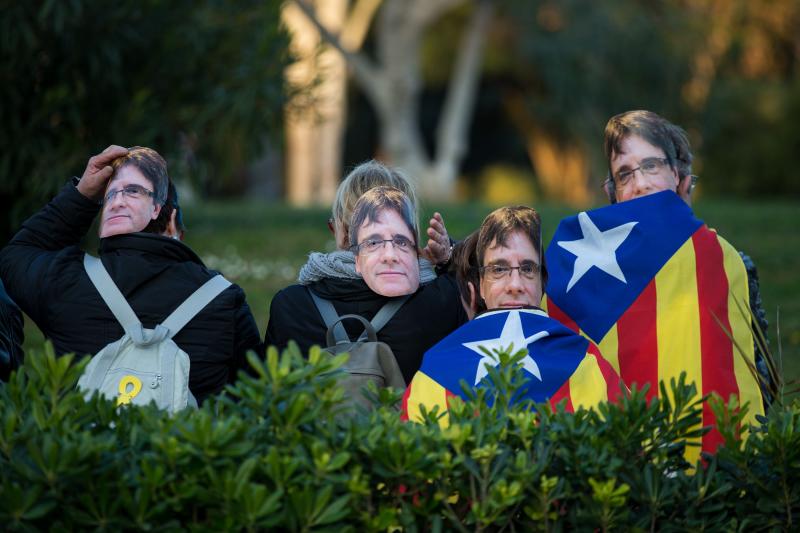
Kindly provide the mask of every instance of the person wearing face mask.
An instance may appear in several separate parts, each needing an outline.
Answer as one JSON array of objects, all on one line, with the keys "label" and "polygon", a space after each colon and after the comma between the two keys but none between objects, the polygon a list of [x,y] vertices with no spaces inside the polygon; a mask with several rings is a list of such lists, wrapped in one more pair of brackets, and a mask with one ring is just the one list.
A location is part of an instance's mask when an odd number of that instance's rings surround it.
[{"label": "person wearing face mask", "polygon": [[691,174],[693,157],[686,132],[655,113],[643,109],[620,114],[611,118],[606,125],[604,145],[609,171],[603,185],[610,203],[622,202],[666,190],[674,191],[690,205],[697,177]]},{"label": "person wearing face mask", "polygon": [[[462,381],[473,387],[490,387],[487,366],[497,366],[499,361],[483,350],[514,348],[511,353],[524,349],[527,353],[521,362],[520,374],[528,378],[517,398],[549,403],[554,407],[564,402],[564,408],[571,412],[579,407],[593,407],[604,401],[616,401],[622,391],[619,377],[594,344],[548,316],[539,306],[548,277],[545,260],[541,253],[541,221],[538,213],[528,206],[509,206],[497,209],[486,217],[478,230],[459,243],[454,251],[455,268],[462,302],[469,316],[474,318],[431,348],[425,355],[421,368],[407,389],[403,399],[403,418],[418,421],[423,406],[429,411],[437,405],[441,413],[447,411],[447,396],[459,396],[468,399],[461,386]],[[447,425],[447,414],[439,422]]]},{"label": "person wearing face mask", "polygon": [[[624,202],[663,191],[674,191],[691,207],[692,196],[698,177],[692,174],[693,156],[687,134],[682,128],[653,112],[645,110],[635,110],[622,113],[611,118],[606,125],[604,147],[609,171],[603,186],[610,203]],[[767,340],[768,323],[761,298],[758,273],[755,265],[749,256],[739,251],[747,273],[750,312]],[[755,364],[765,383],[773,383],[759,343],[754,340]],[[766,403],[771,399],[766,386],[763,391]]]},{"label": "person wearing face mask", "polygon": [[[293,339],[304,354],[313,345],[325,346],[327,326],[313,301],[312,294],[332,303],[338,315],[357,314],[371,321],[387,302],[399,298],[408,297],[391,318],[377,333],[378,340],[390,346],[407,384],[418,368],[424,351],[465,321],[467,317],[460,303],[454,279],[448,274],[437,276],[431,271],[422,278],[415,206],[407,194],[393,187],[379,186],[368,190],[356,202],[347,225],[350,257],[344,256],[352,262],[352,272],[339,265],[337,269],[330,268],[307,282],[291,286],[279,292],[272,300],[265,344],[284,348]],[[350,339],[358,337],[364,327],[351,320],[343,324]]]},{"label": "person wearing face mask", "polygon": [[[594,341],[628,386],[647,387],[648,400],[661,396],[660,382],[671,395],[670,383],[684,375],[687,384],[694,384],[699,395],[717,395],[727,402],[731,396],[749,408],[743,423],[755,423],[766,407],[771,379],[757,351],[749,307],[759,300],[751,296],[745,264],[734,247],[694,215],[690,205],[694,179],[691,173],[692,156],[685,131],[651,111],[630,111],[611,118],[606,127],[604,144],[609,174],[604,186],[612,205],[585,211],[561,221],[545,254],[551,271],[545,306],[552,317]],[[701,438],[701,447],[688,447],[685,456],[693,464],[703,451],[713,453],[722,442],[713,410],[704,404],[701,423],[712,429]]]},{"label": "person wearing face mask", "polygon": [[[673,190],[690,206],[698,177],[692,174],[693,156],[686,131],[653,112],[645,110],[633,110],[611,117],[606,126],[604,146],[609,172],[602,186],[611,204],[622,202],[666,190]],[[748,279],[750,308],[765,336],[768,330],[768,323],[761,299],[757,269],[749,256],[740,251],[740,255],[746,267]],[[767,375],[763,363],[759,370]]]},{"label": "person wearing face mask", "polygon": [[[81,179],[68,183],[51,202],[24,223],[22,228],[0,253],[0,273],[10,295],[53,343],[56,353],[96,354],[100,349],[123,336],[123,329],[90,280],[83,265],[84,251],[78,246],[99,212],[100,260],[145,328],[152,328],[159,324],[197,289],[215,275],[190,248],[178,240],[182,227],[174,225],[178,214],[177,194],[169,196],[170,184],[165,160],[151,148],[111,146],[90,159]],[[231,284],[176,334],[174,340],[190,357],[189,389],[199,402],[222,389],[235,378],[237,371],[248,367],[245,356],[248,350],[261,351],[260,335],[242,289]]]},{"label": "person wearing face mask", "polygon": [[[418,211],[418,204],[414,187],[408,178],[399,170],[374,160],[370,160],[357,165],[343,180],[339,186],[332,206],[331,215],[327,222],[328,228],[335,241],[336,250],[327,253],[311,252],[307,262],[301,269],[298,276],[298,282],[304,286],[327,278],[350,279],[361,279],[355,268],[355,257],[349,245],[349,232],[353,211],[356,203],[364,193],[377,186],[387,186],[396,188],[407,196],[416,218]],[[440,213],[434,213],[427,230],[428,242],[421,251],[419,259],[420,278],[423,284],[432,281],[449,263],[451,253],[450,240]]]}]

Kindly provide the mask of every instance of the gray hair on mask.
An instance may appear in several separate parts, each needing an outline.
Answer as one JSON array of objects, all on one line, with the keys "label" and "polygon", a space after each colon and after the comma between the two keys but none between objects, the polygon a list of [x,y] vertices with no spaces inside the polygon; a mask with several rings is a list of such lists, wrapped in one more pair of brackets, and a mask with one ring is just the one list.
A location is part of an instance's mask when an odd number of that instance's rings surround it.
[{"label": "gray hair on mask", "polygon": [[371,189],[362,195],[355,205],[349,230],[349,240],[351,248],[357,246],[358,232],[364,226],[379,219],[381,214],[387,210],[392,210],[398,213],[412,234],[415,246],[418,242],[418,225],[415,208],[410,199],[404,192],[393,187],[379,186]]}]

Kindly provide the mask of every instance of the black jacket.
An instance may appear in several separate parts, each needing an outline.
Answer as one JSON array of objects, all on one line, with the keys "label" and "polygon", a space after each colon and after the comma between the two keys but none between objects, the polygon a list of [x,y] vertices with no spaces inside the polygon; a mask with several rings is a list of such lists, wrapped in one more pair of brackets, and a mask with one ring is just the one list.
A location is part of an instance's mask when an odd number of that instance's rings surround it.
[{"label": "black jacket", "polygon": [[762,346],[759,335],[754,333],[754,357],[756,368],[761,377],[760,384],[764,402],[765,412],[774,399],[770,392],[776,385],[768,369],[767,356],[762,348],[769,350],[768,322],[761,297],[757,268],[749,256],[739,250],[739,254],[743,261],[746,269],[748,282],[750,311],[754,323],[763,335],[766,345]]},{"label": "black jacket", "polygon": [[[124,332],[91,282],[83,267],[83,252],[78,246],[99,210],[99,206],[85,197],[72,185],[67,185],[48,205],[24,223],[23,227],[0,253],[0,273],[10,295],[53,343],[57,353],[95,354],[107,344],[120,338]],[[101,239],[99,253],[105,267],[145,327],[152,328],[161,322],[193,292],[216,273],[206,267],[192,250],[177,240],[149,233],[134,233]],[[233,285],[219,295],[173,338],[190,357],[190,389],[199,402],[222,389],[246,363],[246,352],[251,349],[261,350],[259,331],[240,287]]]},{"label": "black jacket", "polygon": [[10,372],[15,369],[21,364],[23,359],[22,344],[24,337],[24,332],[22,315],[17,305],[7,295],[4,285],[0,282],[0,381],[8,380]]},{"label": "black jacket", "polygon": [[[375,293],[362,280],[323,279],[307,285],[293,285],[278,292],[271,303],[265,343],[283,349],[291,339],[296,341],[304,355],[312,345],[325,346],[326,327],[308,291],[308,287],[319,296],[332,301],[338,314],[359,314],[370,321],[388,299]],[[442,275],[432,282],[422,286],[405,303],[396,314],[378,333],[378,339],[389,345],[397,360],[406,382],[410,383],[421,364],[423,355],[433,345],[467,321],[467,316],[461,304],[455,281],[450,275]],[[344,324],[349,336],[354,340],[364,329],[355,320],[346,320]]]}]

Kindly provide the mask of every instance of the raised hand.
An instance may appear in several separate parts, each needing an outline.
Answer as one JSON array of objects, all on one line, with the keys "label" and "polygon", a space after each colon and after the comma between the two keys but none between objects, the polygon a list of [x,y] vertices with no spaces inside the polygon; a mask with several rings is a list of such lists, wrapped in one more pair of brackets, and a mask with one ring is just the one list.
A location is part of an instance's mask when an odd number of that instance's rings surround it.
[{"label": "raised hand", "polygon": [[100,201],[105,190],[108,180],[114,172],[110,165],[112,161],[128,153],[128,149],[117,145],[111,145],[102,152],[90,158],[88,162],[85,170],[77,186],[78,191],[86,197],[95,201]]},{"label": "raised hand", "polygon": [[435,212],[429,222],[429,226],[427,230],[428,241],[425,247],[422,251],[422,255],[433,263],[438,264],[446,263],[450,259],[451,251],[450,240],[441,213]]}]

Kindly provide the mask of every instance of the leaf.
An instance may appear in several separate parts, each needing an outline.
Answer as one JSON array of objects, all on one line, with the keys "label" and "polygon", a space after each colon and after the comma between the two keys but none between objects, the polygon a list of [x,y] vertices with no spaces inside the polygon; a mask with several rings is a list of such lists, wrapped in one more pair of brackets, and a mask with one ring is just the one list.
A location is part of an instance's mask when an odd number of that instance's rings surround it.
[{"label": "leaf", "polygon": [[328,506],[320,513],[315,521],[314,521],[316,525],[323,525],[328,524],[342,520],[348,513],[347,505],[350,503],[351,495],[343,495]]}]

